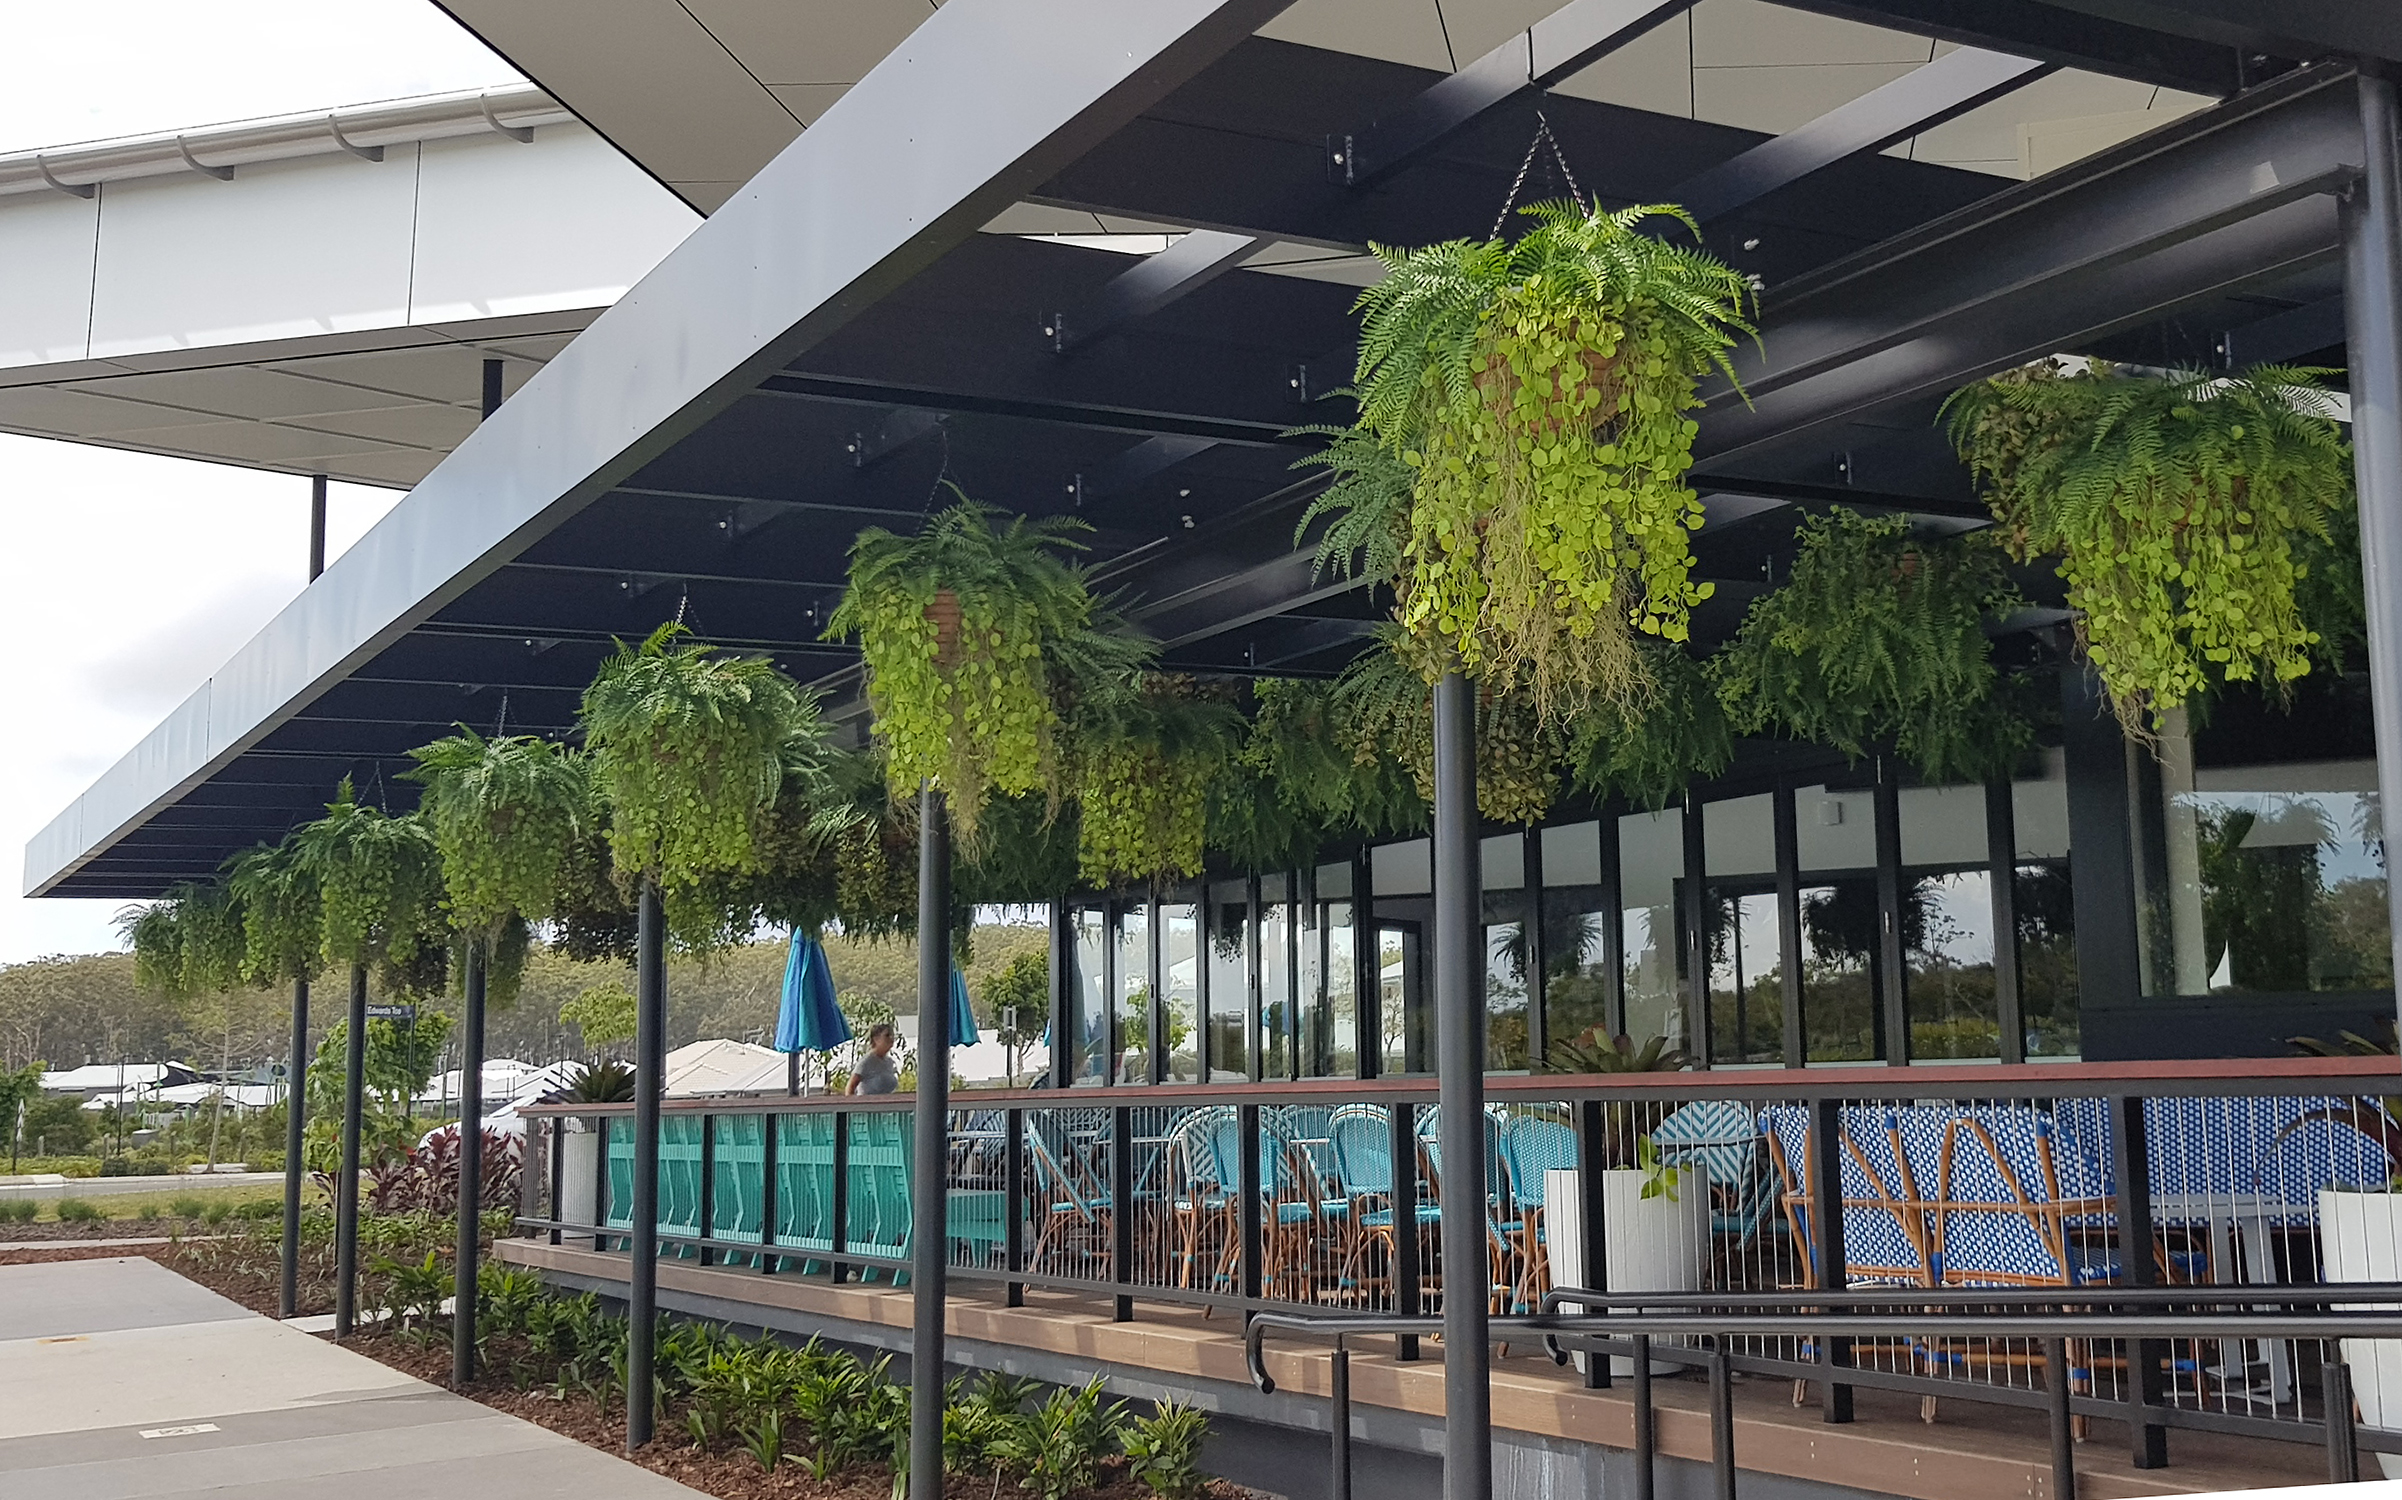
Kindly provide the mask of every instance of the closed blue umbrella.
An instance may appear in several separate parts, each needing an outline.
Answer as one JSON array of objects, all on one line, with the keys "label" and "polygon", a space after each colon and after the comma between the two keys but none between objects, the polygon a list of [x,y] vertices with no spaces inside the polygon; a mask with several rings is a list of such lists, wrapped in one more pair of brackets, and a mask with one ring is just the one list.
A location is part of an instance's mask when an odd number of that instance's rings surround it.
[{"label": "closed blue umbrella", "polygon": [[973,1014],[967,985],[961,972],[955,966],[951,972],[950,999],[950,1041],[953,1046],[966,1046],[974,1044],[979,1040],[979,1033]]},{"label": "closed blue umbrella", "polygon": [[792,939],[782,991],[775,1041],[776,1049],[792,1055],[804,1050],[825,1051],[852,1039],[852,1031],[839,1009],[825,951],[819,942],[796,931]]}]

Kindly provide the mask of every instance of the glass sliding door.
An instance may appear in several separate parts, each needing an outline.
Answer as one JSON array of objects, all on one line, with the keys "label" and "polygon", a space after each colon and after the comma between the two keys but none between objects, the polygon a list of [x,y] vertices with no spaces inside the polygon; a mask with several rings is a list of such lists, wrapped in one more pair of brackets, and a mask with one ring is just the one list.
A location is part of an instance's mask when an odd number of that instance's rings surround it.
[{"label": "glass sliding door", "polygon": [[1250,1076],[1249,1030],[1251,925],[1246,881],[1217,881],[1208,886],[1208,997],[1206,1049],[1207,1079],[1211,1082],[1246,1082]]},{"label": "glass sliding door", "polygon": [[1174,1083],[1191,1083],[1201,1081],[1198,1024],[1201,950],[1199,940],[1200,908],[1187,892],[1184,898],[1163,903],[1159,909],[1163,994],[1167,1027],[1165,1080]]},{"label": "glass sliding door", "polygon": [[1819,784],[1796,789],[1796,842],[1799,868],[1805,1058],[1812,1063],[1869,1062],[1881,1055],[1881,1025],[1878,1003],[1879,908],[1875,876],[1874,797],[1870,789]]},{"label": "glass sliding door", "polygon": [[1671,1048],[1685,1048],[1690,1040],[1678,895],[1684,880],[1683,810],[1671,809],[1627,815],[1619,818],[1621,916],[1623,936],[1622,980],[1625,992],[1625,1031],[1638,1046],[1653,1036],[1664,1037]]},{"label": "glass sliding door", "polygon": [[1993,887],[1988,861],[1986,798],[1983,786],[1904,787],[1900,792],[1905,990],[1910,1022],[1910,1057],[1919,1061],[1990,1059],[2000,1057],[1999,1006],[1996,986]]}]

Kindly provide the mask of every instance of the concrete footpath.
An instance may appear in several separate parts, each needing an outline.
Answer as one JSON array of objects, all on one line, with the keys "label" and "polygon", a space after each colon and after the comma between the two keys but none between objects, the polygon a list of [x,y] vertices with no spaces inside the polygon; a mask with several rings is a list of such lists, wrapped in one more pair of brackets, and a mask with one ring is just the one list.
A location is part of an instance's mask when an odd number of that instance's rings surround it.
[{"label": "concrete footpath", "polygon": [[245,1310],[144,1258],[0,1266],[0,1493],[12,1500],[148,1500],[234,1493],[260,1500],[456,1500],[460,1495],[490,1494],[525,1500],[692,1500],[699,1492]]},{"label": "concrete footpath", "polygon": [[258,1186],[282,1183],[283,1173],[249,1172],[245,1173],[183,1174],[145,1176],[38,1179],[0,1182],[0,1201],[27,1199],[46,1202],[66,1198],[90,1199],[125,1195],[198,1193],[230,1186]]}]

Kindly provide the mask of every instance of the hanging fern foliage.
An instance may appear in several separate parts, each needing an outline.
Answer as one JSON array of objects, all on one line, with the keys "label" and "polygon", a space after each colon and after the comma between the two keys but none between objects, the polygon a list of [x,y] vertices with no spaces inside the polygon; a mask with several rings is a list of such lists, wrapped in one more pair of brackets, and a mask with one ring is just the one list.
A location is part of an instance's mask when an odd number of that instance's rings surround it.
[{"label": "hanging fern foliage", "polygon": [[1645,643],[1648,671],[1657,689],[1642,714],[1629,714],[1608,703],[1594,703],[1569,727],[1567,757],[1575,786],[1598,801],[1616,797],[1656,811],[1681,798],[1691,781],[1723,774],[1733,760],[1732,735],[1716,690],[1706,670],[1681,647],[1663,642]]},{"label": "hanging fern foliage", "polygon": [[1079,871],[1085,880],[1099,887],[1189,878],[1200,874],[1206,835],[1209,788],[1240,745],[1242,718],[1225,693],[1206,689],[1188,676],[1145,673],[1137,678],[1094,685],[1077,703],[1075,780],[1079,815]]},{"label": "hanging fern foliage", "polygon": [[[1425,645],[1404,632],[1389,627],[1380,633],[1381,646],[1357,658],[1337,681],[1333,700],[1343,736],[1361,763],[1385,756],[1407,770],[1422,802],[1430,806],[1434,795],[1432,692],[1424,669]],[[1547,812],[1560,793],[1564,726],[1540,713],[1532,690],[1521,677],[1512,685],[1487,680],[1476,683],[1476,776],[1478,807],[1483,816],[1497,822],[1533,824]]]},{"label": "hanging fern foliage", "polygon": [[440,994],[446,970],[448,927],[443,911],[439,852],[428,826],[415,814],[396,817],[358,800],[346,778],[323,818],[297,828],[290,837],[314,878],[321,906],[320,953],[325,964],[338,967],[361,965],[376,969],[388,993]]},{"label": "hanging fern foliage", "polygon": [[245,982],[245,948],[240,903],[223,883],[179,883],[146,907],[128,908],[117,917],[117,925],[133,950],[137,983],[173,999],[183,1000],[236,988]]},{"label": "hanging fern foliage", "polygon": [[[1698,378],[1715,369],[1733,379],[1727,351],[1748,331],[1749,283],[1723,262],[1645,231],[1649,219],[1689,220],[1671,206],[1640,206],[1604,214],[1554,202],[1525,209],[1535,226],[1515,243],[1454,241],[1409,251],[1375,247],[1387,274],[1356,303],[1363,322],[1356,379],[1360,425],[1413,472],[1406,542],[1401,546],[1398,617],[1438,665],[1450,663],[1528,697],[1541,719],[1554,724],[1597,697],[1637,711],[1649,689],[1635,635],[1685,639],[1689,609],[1711,591],[1691,578],[1690,534],[1702,524],[1701,505],[1688,485]],[[1343,455],[1328,460],[1350,483],[1320,502],[1340,539],[1367,548],[1385,526],[1390,502],[1380,470]]]},{"label": "hanging fern foliage", "polygon": [[960,503],[932,517],[916,536],[903,537],[876,527],[859,534],[851,554],[848,587],[828,623],[828,639],[858,638],[867,667],[867,694],[894,799],[915,799],[920,780],[931,779],[946,793],[952,826],[963,849],[974,848],[987,798],[1040,793],[1059,801],[1063,720],[1056,677],[1085,670],[1087,658],[1111,655],[1099,609],[1081,568],[1068,561],[1088,527],[1072,518],[1008,517],[970,501],[953,486]]},{"label": "hanging fern foliage", "polygon": [[572,749],[532,736],[483,737],[461,724],[459,732],[409,752],[417,765],[406,776],[424,785],[419,810],[439,849],[446,900],[455,926],[472,935],[495,938],[511,919],[547,920],[574,877],[571,869],[593,815],[586,759]]},{"label": "hanging fern foliage", "polygon": [[[1398,584],[1403,574],[1410,537],[1410,506],[1417,472],[1376,431],[1364,425],[1346,426],[1314,425],[1293,429],[1286,438],[1323,437],[1327,445],[1293,463],[1293,469],[1326,468],[1333,482],[1312,501],[1295,530],[1295,546],[1303,545],[1322,518],[1327,522],[1314,546],[1313,574],[1360,578],[1389,586]],[[1340,390],[1336,396],[1357,394]]]},{"label": "hanging fern foliage", "polygon": [[1964,388],[1946,403],[1952,442],[1980,480],[2013,557],[2056,556],[2084,646],[2124,727],[2148,739],[2157,716],[2224,682],[2288,683],[2308,673],[2316,640],[2301,603],[2306,540],[2325,542],[2346,506],[2352,478],[2350,455],[2314,370],[2263,366],[2235,376],[2199,371],[2136,377],[2099,363],[2075,374],[2048,360]]},{"label": "hanging fern foliage", "polygon": [[1321,829],[1379,836],[1422,831],[1427,821],[1427,805],[1410,769],[1372,740],[1357,734],[1347,718],[1335,683],[1289,679],[1260,679],[1253,684],[1255,712],[1242,758],[1301,818]]},{"label": "hanging fern foliage", "polygon": [[991,799],[983,809],[983,835],[974,851],[956,855],[954,867],[954,894],[965,907],[1053,902],[1077,886],[1080,819],[1073,803],[1054,814],[1043,796]]},{"label": "hanging fern foliage", "polygon": [[1801,523],[1801,547],[1789,581],[1753,602],[1738,635],[1711,661],[1711,672],[1735,732],[1750,735],[1771,732],[1835,746],[1856,759],[1888,741],[1930,782],[1979,781],[2007,773],[2031,742],[2031,728],[2000,699],[1984,621],[2020,604],[2000,549],[1988,531],[1941,539],[1913,537],[1905,516],[1872,519],[1840,507]]},{"label": "hanging fern foliage", "polygon": [[258,845],[234,857],[227,865],[226,883],[241,911],[244,947],[243,973],[251,983],[264,986],[316,978],[323,968],[323,913],[316,868],[305,856],[303,841],[288,837],[275,845]]},{"label": "hanging fern foliage", "polygon": [[620,643],[584,694],[582,714],[592,780],[609,810],[608,834],[615,867],[622,879],[649,878],[690,917],[692,890],[714,875],[756,869],[759,841],[792,762],[822,758],[826,732],[814,702],[766,658],[728,656],[705,644],[687,643],[683,626],[663,625],[637,647]]}]

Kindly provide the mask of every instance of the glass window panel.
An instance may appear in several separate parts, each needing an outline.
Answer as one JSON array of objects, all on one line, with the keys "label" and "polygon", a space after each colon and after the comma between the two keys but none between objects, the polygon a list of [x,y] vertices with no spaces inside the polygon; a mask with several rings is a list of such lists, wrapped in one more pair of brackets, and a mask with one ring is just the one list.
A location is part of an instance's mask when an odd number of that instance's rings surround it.
[{"label": "glass window panel", "polygon": [[1601,884],[1599,825],[1596,821],[1542,829],[1543,880],[1546,889]]},{"label": "glass window panel", "polygon": [[1600,824],[1589,822],[1543,830],[1543,945],[1546,1036],[1554,1043],[1576,1038],[1608,1023],[1607,950],[1600,858]]},{"label": "glass window panel", "polygon": [[1729,876],[1756,875],[1773,877],[1775,866],[1772,797],[1766,793],[1708,803],[1702,812],[1706,871],[1713,882]]},{"label": "glass window panel", "polygon": [[1249,965],[1249,922],[1245,883],[1231,880],[1210,886],[1211,930],[1209,948],[1208,1070],[1210,1082],[1244,1081],[1249,1077],[1248,1029]]},{"label": "glass window panel", "polygon": [[[1986,869],[1913,876],[1905,912],[1906,994],[1909,1008],[1912,1058],[1927,1060],[1999,1057],[1999,1016],[1993,969],[1994,943],[1991,878]],[[1905,807],[1905,837],[1910,820]]]},{"label": "glass window panel", "polygon": [[1353,896],[1352,882],[1353,868],[1349,861],[1324,864],[1317,867],[1315,879],[1317,897],[1321,900],[1343,900]]},{"label": "glass window panel", "polygon": [[1117,995],[1114,1078],[1121,1084],[1149,1083],[1152,1022],[1148,908],[1145,904],[1129,903],[1121,909],[1118,922],[1116,962]]},{"label": "glass window panel", "polygon": [[1782,1058],[1782,971],[1774,888],[1774,800],[1767,793],[1709,803],[1704,811],[1706,948],[1711,1012],[1711,1062],[1720,1065],[1776,1062]]},{"label": "glass window panel", "polygon": [[1318,1076],[1355,1077],[1358,1071],[1358,1044],[1357,970],[1352,903],[1346,899],[1322,902],[1323,966],[1325,999],[1313,1073]]},{"label": "glass window panel", "polygon": [[1069,992],[1068,1026],[1074,1051],[1070,1081],[1079,1086],[1097,1085],[1106,1081],[1111,1050],[1107,977],[1109,929],[1106,908],[1098,906],[1077,907],[1071,915],[1075,972]]},{"label": "glass window panel", "polygon": [[1685,1013],[1685,992],[1681,985],[1676,896],[1684,871],[1682,809],[1620,817],[1621,909],[1624,937],[1623,976],[1627,1032],[1638,1044],[1654,1035],[1667,1037],[1671,1047],[1683,1047],[1689,1039]]},{"label": "glass window panel", "polygon": [[1904,788],[1898,791],[1901,827],[1902,860],[1905,867],[1982,865],[1987,857],[1985,792],[1980,784]]},{"label": "glass window panel", "polygon": [[2027,1056],[2056,1058],[2081,1056],[2078,969],[2070,864],[2064,861],[2018,864],[2014,885],[2021,1006]]},{"label": "glass window panel", "polygon": [[1161,905],[1163,985],[1169,1032],[1166,1077],[1169,1082],[1188,1083],[1200,1080],[1197,1036],[1199,980],[1198,908],[1188,901]]},{"label": "glass window panel", "polygon": [[2013,783],[2013,820],[2019,860],[2068,858],[2070,843],[2064,753],[2057,748],[2041,752],[2044,773],[2041,779],[2019,780]]},{"label": "glass window panel", "polygon": [[1525,881],[1523,836],[1517,832],[1483,838],[1480,842],[1480,856],[1482,888],[1486,891],[1523,889]]},{"label": "glass window panel", "polygon": [[1797,854],[1800,868],[1805,871],[1874,870],[1874,795],[1868,788],[1833,790],[1821,784],[1796,789]]},{"label": "glass window panel", "polygon": [[1402,843],[1375,847],[1371,852],[1371,879],[1373,892],[1378,897],[1431,894],[1431,840],[1422,838]]},{"label": "glass window panel", "polygon": [[1323,912],[1306,891],[1292,908],[1299,925],[1297,948],[1296,999],[1297,1012],[1294,1037],[1296,1076],[1323,1076],[1324,1062],[1324,935]]},{"label": "glass window panel", "polygon": [[1516,921],[1485,924],[1485,998],[1488,1018],[1487,1063],[1488,1071],[1525,1071],[1529,1066],[1528,996],[1525,975],[1524,924]]},{"label": "glass window panel", "polygon": [[1377,932],[1377,975],[1383,1072],[1389,1076],[1430,1071],[1432,1050],[1429,1019],[1424,999],[1424,952],[1421,926],[1415,922],[1380,923]]},{"label": "glass window panel", "polygon": [[2148,993],[2180,995],[2370,990],[2391,986],[2393,973],[2374,763],[2367,760],[2193,769],[2190,740],[2163,729],[2159,772],[2161,805],[2144,902],[2154,959],[2147,977]]},{"label": "glass window panel", "polygon": [[1805,1054],[1809,1062],[1864,1062],[1876,1059],[1878,1015],[1874,981],[1880,909],[1873,875],[1818,881],[1805,873],[1801,893]]},{"label": "glass window panel", "polygon": [[1261,877],[1262,905],[1258,927],[1261,1009],[1260,1019],[1263,1078],[1279,1079],[1292,1077],[1292,1030],[1294,1023],[1294,996],[1293,933],[1287,895],[1288,881],[1283,874]]}]

